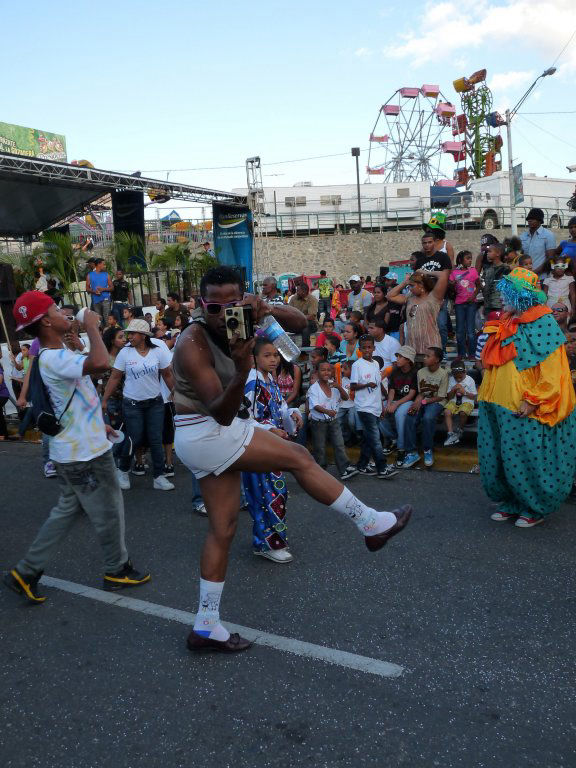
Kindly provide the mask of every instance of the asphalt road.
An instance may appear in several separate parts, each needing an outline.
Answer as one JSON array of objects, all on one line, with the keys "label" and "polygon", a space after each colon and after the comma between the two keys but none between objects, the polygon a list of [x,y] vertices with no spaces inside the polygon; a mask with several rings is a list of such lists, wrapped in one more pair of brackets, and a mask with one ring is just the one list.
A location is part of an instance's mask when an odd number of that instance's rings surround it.
[{"label": "asphalt road", "polygon": [[[275,565],[251,555],[249,515],[242,513],[222,605],[223,619],[267,632],[402,665],[403,675],[390,679],[258,645],[238,656],[192,656],[185,647],[185,625],[49,588],[45,605],[30,608],[4,588],[0,590],[0,762],[3,768],[174,768],[294,766],[462,767],[576,766],[574,659],[576,517],[570,504],[544,525],[527,531],[493,523],[477,475],[408,471],[390,483],[362,477],[349,482],[359,495],[385,509],[409,500],[417,509],[409,528],[380,552],[370,555],[353,525],[310,500],[294,484],[289,507],[290,542],[296,560],[288,566]],[[150,478],[133,478],[133,490],[127,493],[127,541],[136,564],[153,571],[152,583],[124,595],[186,611],[196,611],[198,562],[206,521],[189,513],[190,482],[183,467],[177,465],[176,492],[153,492]],[[42,478],[39,446],[16,444],[0,448],[1,512],[0,556],[3,570],[20,557],[57,497],[57,482]],[[98,588],[101,582],[101,558],[90,523],[81,519],[48,572],[50,576]]]}]

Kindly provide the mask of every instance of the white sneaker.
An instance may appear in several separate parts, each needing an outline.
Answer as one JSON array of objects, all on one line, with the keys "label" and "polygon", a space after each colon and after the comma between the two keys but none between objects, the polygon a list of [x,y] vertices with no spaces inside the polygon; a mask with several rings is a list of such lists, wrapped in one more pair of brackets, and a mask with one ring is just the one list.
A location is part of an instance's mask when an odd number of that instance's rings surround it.
[{"label": "white sneaker", "polygon": [[167,491],[175,489],[175,487],[166,477],[162,475],[154,479],[153,484],[153,489],[158,490]]},{"label": "white sneaker", "polygon": [[208,514],[207,510],[204,503],[202,503],[192,508],[194,512],[202,516],[207,516]]},{"label": "white sneaker", "polygon": [[447,438],[444,443],[444,446],[450,446],[458,444],[460,441],[460,435],[456,432],[449,432]]},{"label": "white sneaker", "polygon": [[130,490],[131,486],[129,474],[130,473],[119,470],[117,470],[118,479],[121,490]]},{"label": "white sneaker", "polygon": [[530,528],[535,526],[544,522],[545,518],[543,517],[535,518],[531,518],[524,516],[519,516],[515,523],[516,527],[526,528]]},{"label": "white sneaker", "polygon": [[287,563],[292,561],[293,557],[287,548],[276,550],[254,551],[254,555],[263,557],[277,563]]}]

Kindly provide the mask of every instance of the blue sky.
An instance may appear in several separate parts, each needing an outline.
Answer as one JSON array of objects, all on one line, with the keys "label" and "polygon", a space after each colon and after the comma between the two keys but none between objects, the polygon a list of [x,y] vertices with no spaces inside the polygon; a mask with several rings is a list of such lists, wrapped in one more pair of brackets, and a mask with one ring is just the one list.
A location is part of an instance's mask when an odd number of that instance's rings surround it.
[{"label": "blue sky", "polygon": [[[456,100],[451,81],[486,66],[498,109],[513,105],[539,73],[552,64],[576,28],[575,0],[487,0],[427,3],[410,0],[387,2],[327,0],[282,2],[254,0],[246,4],[224,0],[218,3],[140,0],[54,1],[48,6],[33,0],[24,6],[7,2],[2,11],[3,41],[1,55],[3,78],[0,120],[66,134],[69,160],[87,158],[100,168],[147,171],[152,176],[185,182],[224,190],[245,184],[244,160],[259,153],[264,164],[264,183],[278,186],[308,180],[314,183],[351,183],[356,179],[350,146],[365,148],[380,106],[400,87],[437,83],[449,99]],[[576,139],[573,128],[576,114],[550,114],[576,110],[572,96],[576,65],[576,35],[558,62],[558,74],[542,81],[514,125],[514,155],[527,172],[566,177],[565,165],[576,163]],[[277,161],[341,153],[338,157],[274,166]],[[229,169],[177,170],[239,165]]]}]

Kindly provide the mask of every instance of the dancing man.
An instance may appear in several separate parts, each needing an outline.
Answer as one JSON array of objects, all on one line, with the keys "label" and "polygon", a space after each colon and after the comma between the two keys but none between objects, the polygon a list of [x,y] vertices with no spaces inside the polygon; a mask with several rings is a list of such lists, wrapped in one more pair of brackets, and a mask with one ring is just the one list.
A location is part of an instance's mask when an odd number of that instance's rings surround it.
[{"label": "dancing man", "polygon": [[202,553],[199,610],[187,643],[190,650],[233,652],[245,650],[252,644],[235,632],[232,636],[220,622],[219,607],[227,568],[229,548],[235,532],[240,501],[241,472],[290,471],[299,484],[316,500],[349,517],[359,529],[369,550],[376,551],[383,547],[391,537],[403,530],[411,516],[412,508],[408,505],[390,512],[376,511],[359,500],[335,478],[319,467],[305,448],[262,429],[256,429],[244,404],[244,387],[253,363],[254,340],[226,339],[225,307],[251,306],[256,323],[270,313],[286,328],[299,333],[308,322],[303,314],[293,308],[267,305],[254,295],[244,295],[242,282],[237,272],[226,266],[210,269],[200,281],[201,306],[193,315],[193,321],[182,334],[176,347],[173,361],[176,438],[174,446],[179,457],[199,480],[209,519],[209,529]]}]

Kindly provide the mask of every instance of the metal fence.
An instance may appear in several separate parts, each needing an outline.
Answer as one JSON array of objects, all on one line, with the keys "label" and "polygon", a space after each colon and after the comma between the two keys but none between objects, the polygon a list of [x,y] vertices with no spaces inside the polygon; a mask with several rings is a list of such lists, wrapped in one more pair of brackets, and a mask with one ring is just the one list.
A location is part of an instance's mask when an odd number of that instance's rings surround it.
[{"label": "metal fence", "polygon": [[[203,272],[193,269],[179,269],[153,270],[140,274],[126,274],[125,278],[130,286],[130,297],[129,304],[138,307],[145,307],[152,306],[159,297],[166,298],[167,293],[176,292],[184,302],[199,293],[199,285]],[[91,297],[84,289],[84,282],[71,288],[64,296],[65,301],[73,304],[78,307],[90,307]]]}]

